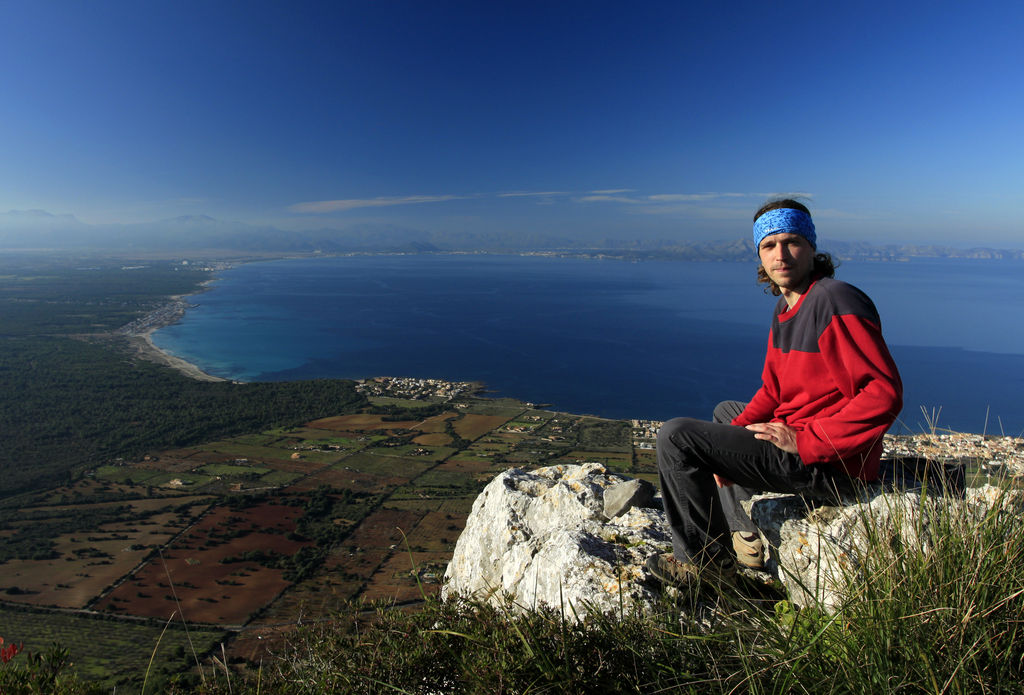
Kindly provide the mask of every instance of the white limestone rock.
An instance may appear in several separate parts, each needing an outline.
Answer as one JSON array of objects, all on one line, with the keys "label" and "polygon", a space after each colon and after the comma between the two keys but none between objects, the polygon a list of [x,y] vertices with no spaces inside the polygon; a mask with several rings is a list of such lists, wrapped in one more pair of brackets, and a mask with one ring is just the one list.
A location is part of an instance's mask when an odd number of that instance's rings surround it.
[{"label": "white limestone rock", "polygon": [[862,498],[840,506],[809,503],[798,495],[768,494],[754,496],[748,505],[751,518],[759,528],[771,551],[766,569],[786,586],[791,601],[798,606],[817,605],[827,611],[835,611],[847,597],[848,587],[871,581],[862,568],[870,534],[900,541],[903,546],[918,547],[925,552],[929,551],[930,520],[939,511],[979,518],[995,505],[1006,508],[1020,504],[1019,494],[1003,495],[997,487],[986,486],[967,490],[964,498],[922,495],[920,491],[904,492],[886,492],[879,488],[867,491]]},{"label": "white limestone rock", "polygon": [[646,480],[638,479],[629,479],[612,485],[604,489],[603,496],[603,511],[605,518],[611,519],[620,515],[635,507],[652,507],[652,502],[657,493],[655,486]]},{"label": "white limestone rock", "polygon": [[643,563],[649,555],[671,548],[660,500],[651,508],[634,506],[610,520],[604,514],[604,491],[626,479],[607,472],[601,464],[589,463],[581,465],[561,465],[530,471],[511,469],[494,478],[477,498],[447,570],[441,597],[466,596],[502,604],[507,596],[522,610],[546,605],[564,610],[567,616],[584,616],[589,606],[604,613],[648,609],[656,602],[657,587],[649,582]]},{"label": "white limestone rock", "polygon": [[[654,607],[659,588],[642,565],[651,554],[669,551],[671,543],[660,497],[650,501],[655,509],[626,503],[636,492],[598,463],[549,467],[532,471],[511,469],[493,479],[476,500],[446,572],[442,598],[465,596],[504,605],[507,597],[522,610],[545,605],[562,609],[568,617],[584,616],[591,607],[603,612],[648,611]],[[920,491],[887,492],[877,485],[838,506],[809,502],[797,495],[770,494],[755,496],[747,506],[770,550],[766,570],[783,583],[795,605],[835,610],[847,597],[847,587],[870,581],[863,566],[869,532],[929,551],[933,514],[949,506],[952,513],[966,515],[966,526],[995,507],[1018,514],[1024,501],[1019,490],[1006,496],[993,486],[967,490],[964,497],[923,496]]]}]

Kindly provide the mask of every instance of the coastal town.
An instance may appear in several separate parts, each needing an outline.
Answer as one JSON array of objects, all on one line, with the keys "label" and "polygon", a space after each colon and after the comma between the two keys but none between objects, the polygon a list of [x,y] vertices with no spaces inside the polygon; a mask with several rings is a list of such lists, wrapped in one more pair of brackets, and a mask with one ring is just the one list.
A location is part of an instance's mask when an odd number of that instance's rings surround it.
[{"label": "coastal town", "polygon": [[480,390],[482,385],[478,382],[452,382],[439,379],[382,376],[368,379],[357,380],[357,391],[367,396],[374,397],[387,397],[420,400],[438,398],[448,401],[460,396],[472,394]]},{"label": "coastal town", "polygon": [[174,324],[184,316],[186,310],[192,306],[181,298],[174,300],[143,316],[121,327],[116,333],[128,336],[141,336],[146,335],[160,328]]},{"label": "coastal town", "polygon": [[915,456],[935,460],[940,462],[978,466],[981,472],[989,476],[1004,475],[1011,477],[1024,476],[1024,439],[1017,437],[948,432],[944,433],[926,433],[911,435],[886,435],[884,443],[884,456],[892,458]]},{"label": "coastal town", "polygon": [[[186,310],[195,306],[185,301],[184,296],[172,296],[169,301],[139,318],[119,328],[116,332],[129,337],[142,336],[147,336],[157,329],[171,325],[179,321],[184,315]],[[234,265],[225,261],[213,261],[191,262],[187,260],[181,260],[180,266],[211,273],[221,272],[230,268]],[[124,266],[121,270],[137,270],[148,266]],[[208,280],[200,284],[203,289],[207,288],[212,281]]]},{"label": "coastal town", "polygon": [[656,443],[658,431],[663,423],[662,421],[631,419],[633,446],[638,449],[654,450]]}]

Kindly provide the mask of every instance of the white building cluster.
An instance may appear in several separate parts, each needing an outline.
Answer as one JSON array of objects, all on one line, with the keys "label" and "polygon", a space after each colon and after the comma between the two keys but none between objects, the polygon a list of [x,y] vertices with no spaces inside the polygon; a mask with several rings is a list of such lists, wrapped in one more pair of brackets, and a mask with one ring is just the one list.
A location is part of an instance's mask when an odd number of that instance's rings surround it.
[{"label": "white building cluster", "polygon": [[478,390],[479,384],[472,382],[452,382],[439,379],[431,379],[385,376],[357,381],[357,390],[367,396],[393,397],[417,400],[431,398],[441,398],[450,400],[460,395],[470,394]]},{"label": "white building cluster", "polygon": [[647,449],[651,450],[655,449],[658,431],[664,423],[661,421],[645,420],[631,419],[633,446],[638,449]]},{"label": "white building cluster", "polygon": [[1024,438],[951,432],[942,434],[930,434],[886,436],[884,444],[884,457],[919,456],[946,462],[961,462],[974,461],[985,471],[991,473],[1005,473],[1011,476],[1024,476]]}]

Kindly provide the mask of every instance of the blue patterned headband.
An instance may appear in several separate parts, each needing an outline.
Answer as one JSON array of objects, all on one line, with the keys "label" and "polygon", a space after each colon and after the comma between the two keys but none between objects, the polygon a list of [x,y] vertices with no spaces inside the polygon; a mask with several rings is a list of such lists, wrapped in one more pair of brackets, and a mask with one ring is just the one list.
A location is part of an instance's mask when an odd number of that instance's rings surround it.
[{"label": "blue patterned headband", "polygon": [[805,237],[816,250],[816,238],[815,227],[809,215],[800,210],[789,208],[778,208],[764,212],[753,224],[753,236],[756,250],[758,250],[763,239],[770,235],[780,233],[793,233]]}]

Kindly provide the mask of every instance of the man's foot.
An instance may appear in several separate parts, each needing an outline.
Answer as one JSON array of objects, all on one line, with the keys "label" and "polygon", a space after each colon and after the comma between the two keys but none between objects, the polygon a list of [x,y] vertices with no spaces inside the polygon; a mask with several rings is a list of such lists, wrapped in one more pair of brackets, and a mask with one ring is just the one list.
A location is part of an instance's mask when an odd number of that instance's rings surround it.
[{"label": "man's foot", "polygon": [[676,559],[672,553],[664,553],[650,556],[645,564],[647,570],[664,585],[679,588],[694,587],[701,583],[717,586],[724,584],[730,585],[735,583],[736,572],[735,563],[730,560],[726,564],[710,563],[702,566],[689,562],[682,562]]},{"label": "man's foot", "polygon": [[736,532],[732,532],[732,538],[733,546],[739,563],[743,566],[750,569],[760,570],[764,569],[764,545],[758,533]]}]

